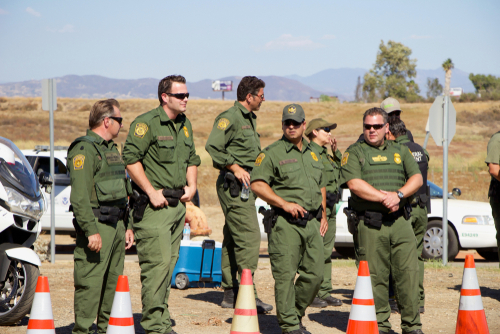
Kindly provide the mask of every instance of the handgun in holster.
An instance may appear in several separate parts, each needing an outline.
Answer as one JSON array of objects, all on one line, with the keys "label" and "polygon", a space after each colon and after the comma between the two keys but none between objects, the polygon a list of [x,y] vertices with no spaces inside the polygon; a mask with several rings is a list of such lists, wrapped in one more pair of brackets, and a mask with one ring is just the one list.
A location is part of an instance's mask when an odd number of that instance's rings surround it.
[{"label": "handgun in holster", "polygon": [[412,208],[409,202],[405,202],[407,203],[403,206],[403,217],[406,219],[404,220],[409,220],[411,217]]},{"label": "handgun in holster", "polygon": [[262,205],[259,209],[259,213],[263,215],[264,217],[262,221],[263,222],[264,230],[268,235],[270,234],[272,229],[276,223],[278,217],[275,213],[274,209],[270,209],[266,210]]},{"label": "handgun in holster", "polygon": [[[74,216],[74,212],[73,215],[72,223],[75,229],[76,234],[78,235],[85,236],[85,234],[83,230],[82,230],[75,217]],[[73,212],[73,207],[70,203],[69,210],[69,212]]]},{"label": "handgun in holster", "polygon": [[240,193],[241,189],[241,185],[239,181],[232,172],[228,171],[226,171],[224,175],[224,182],[223,186],[224,190],[230,189],[229,190],[231,197],[238,197]]},{"label": "handgun in holster", "polygon": [[184,189],[173,189],[163,188],[162,193],[165,198],[168,202],[168,206],[176,207],[178,204],[180,199],[184,194],[185,193]]},{"label": "handgun in holster", "polygon": [[144,193],[141,194],[137,189],[134,189],[132,194],[130,197],[130,206],[132,207],[133,211],[133,217],[135,221],[141,221],[144,215],[145,210],[149,202],[149,197]]},{"label": "handgun in holster", "polygon": [[348,231],[354,236],[357,231],[357,227],[359,223],[359,219],[357,214],[355,210],[353,210],[351,203],[351,198],[349,197],[348,201],[348,205],[343,211],[347,218],[348,227]]}]

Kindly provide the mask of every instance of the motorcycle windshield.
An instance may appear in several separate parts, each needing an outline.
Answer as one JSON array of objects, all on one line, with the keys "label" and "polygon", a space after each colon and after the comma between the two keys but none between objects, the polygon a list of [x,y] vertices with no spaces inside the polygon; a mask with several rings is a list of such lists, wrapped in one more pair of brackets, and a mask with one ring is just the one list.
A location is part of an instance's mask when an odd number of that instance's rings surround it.
[{"label": "motorcycle windshield", "polygon": [[15,144],[6,138],[0,137],[0,182],[6,186],[10,186],[26,196],[37,200],[41,195],[40,188],[37,177],[28,161],[26,159],[23,153],[19,150]]}]

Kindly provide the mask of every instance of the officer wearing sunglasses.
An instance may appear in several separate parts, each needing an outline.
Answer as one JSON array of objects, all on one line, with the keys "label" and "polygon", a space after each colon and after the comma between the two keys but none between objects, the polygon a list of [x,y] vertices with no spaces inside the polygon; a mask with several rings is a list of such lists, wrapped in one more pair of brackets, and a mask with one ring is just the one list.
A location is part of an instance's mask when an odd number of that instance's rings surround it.
[{"label": "officer wearing sunglasses", "polygon": [[349,188],[351,192],[348,209],[348,221],[355,244],[356,261],[366,260],[369,264],[379,332],[388,333],[392,329],[389,320],[391,312],[388,297],[389,291],[389,275],[391,271],[398,296],[401,313],[401,326],[403,334],[422,334],[419,309],[419,271],[416,240],[411,224],[409,199],[424,183],[417,163],[407,147],[385,138],[389,126],[387,113],[382,108],[373,108],[366,111],[363,117],[363,141],[351,145],[342,156],[340,186]]}]

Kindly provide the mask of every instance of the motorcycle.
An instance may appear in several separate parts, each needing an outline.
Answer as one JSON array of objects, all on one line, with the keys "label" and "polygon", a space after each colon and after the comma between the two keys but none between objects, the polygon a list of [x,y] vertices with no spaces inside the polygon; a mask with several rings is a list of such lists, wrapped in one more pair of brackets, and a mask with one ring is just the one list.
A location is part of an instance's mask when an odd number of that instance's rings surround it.
[{"label": "motorcycle", "polygon": [[30,311],[35,292],[41,261],[33,249],[33,245],[41,231],[40,219],[47,208],[45,195],[41,188],[45,188],[47,192],[51,192],[53,180],[49,173],[41,172],[37,177],[31,166],[17,146],[8,139],[0,137],[0,325],[9,325],[17,323]]}]

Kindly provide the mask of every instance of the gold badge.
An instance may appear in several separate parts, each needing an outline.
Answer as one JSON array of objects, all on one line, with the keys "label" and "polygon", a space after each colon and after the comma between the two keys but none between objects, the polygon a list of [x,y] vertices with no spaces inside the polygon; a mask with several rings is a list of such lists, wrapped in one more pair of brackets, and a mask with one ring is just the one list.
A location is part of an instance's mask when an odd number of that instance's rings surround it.
[{"label": "gold badge", "polygon": [[372,160],[376,162],[382,162],[387,161],[387,157],[385,156],[378,155],[377,157],[372,157]]},{"label": "gold badge", "polygon": [[402,161],[400,155],[397,153],[395,153],[394,156],[394,160],[397,164],[401,164]]},{"label": "gold badge", "polygon": [[260,166],[262,162],[265,157],[265,154],[264,153],[260,153],[257,158],[255,162],[255,166]]},{"label": "gold badge", "polygon": [[217,128],[221,130],[225,130],[230,123],[230,121],[229,120],[225,118],[221,118],[218,123]]},{"label": "gold badge", "polygon": [[343,166],[347,164],[349,155],[349,152],[345,152],[342,157],[341,166]]},{"label": "gold badge", "polygon": [[291,114],[295,114],[296,112],[296,107],[292,105],[292,107],[291,105],[288,109],[288,113]]},{"label": "gold badge", "polygon": [[81,154],[78,154],[73,158],[73,162],[74,170],[79,170],[83,169],[84,164],[85,156]]},{"label": "gold badge", "polygon": [[311,154],[312,158],[316,161],[318,161],[318,159],[315,153],[313,152],[311,152]]},{"label": "gold badge", "polygon": [[188,130],[186,126],[183,127],[183,128],[185,136],[188,138],[189,138],[189,134]]},{"label": "gold badge", "polygon": [[137,137],[142,139],[147,132],[148,130],[148,126],[144,123],[137,123],[135,128],[134,135]]}]

